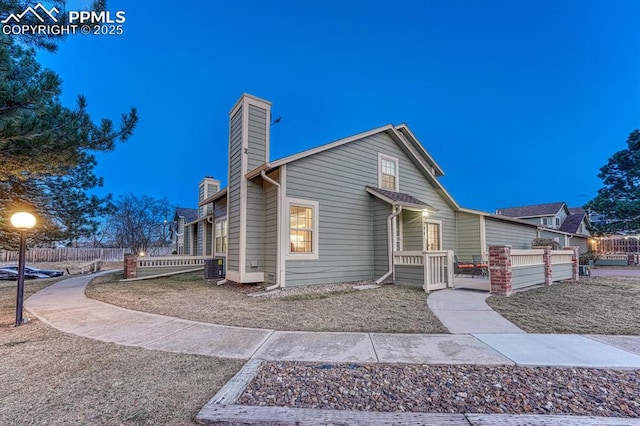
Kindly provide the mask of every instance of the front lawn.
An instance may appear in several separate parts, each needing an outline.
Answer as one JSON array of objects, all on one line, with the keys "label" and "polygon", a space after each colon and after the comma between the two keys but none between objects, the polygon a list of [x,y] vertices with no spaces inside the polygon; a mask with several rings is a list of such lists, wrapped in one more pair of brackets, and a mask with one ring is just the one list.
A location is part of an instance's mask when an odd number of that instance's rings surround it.
[{"label": "front lawn", "polygon": [[[0,424],[5,425],[192,425],[194,417],[211,396],[242,367],[242,361],[148,350],[95,341],[61,332],[41,322],[26,310],[24,316],[32,321],[17,328],[13,326],[15,319],[16,287],[15,282],[4,282],[0,289],[0,367],[1,398]],[[25,283],[25,298],[56,280],[30,280]]]},{"label": "front lawn", "polygon": [[304,331],[367,332],[406,333],[447,333],[446,329],[426,305],[426,293],[420,288],[389,286],[368,290],[357,290],[340,285],[338,291],[297,293],[292,291],[290,296],[271,298],[248,296],[237,288],[206,283],[201,274],[186,274],[141,281],[119,282],[120,275],[115,274],[99,278],[90,283],[86,292],[89,297],[126,308],[186,319],[232,326]]},{"label": "front lawn", "polygon": [[589,334],[640,335],[640,277],[595,277],[581,278],[579,282],[557,283],[551,286],[534,289],[514,294],[510,297],[491,296],[486,300],[490,307],[529,333],[564,333]]}]

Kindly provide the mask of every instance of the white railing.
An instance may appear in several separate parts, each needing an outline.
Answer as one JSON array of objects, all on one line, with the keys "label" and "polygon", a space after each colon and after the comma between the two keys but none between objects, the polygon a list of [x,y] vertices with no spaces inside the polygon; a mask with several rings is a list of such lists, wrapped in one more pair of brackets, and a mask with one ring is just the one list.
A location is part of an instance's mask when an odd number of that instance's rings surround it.
[{"label": "white railing", "polygon": [[573,252],[566,250],[551,250],[551,265],[560,264],[572,264]]},{"label": "white railing", "polygon": [[629,255],[625,254],[599,254],[598,257],[599,259],[610,260],[627,260]]},{"label": "white railing", "polygon": [[394,252],[394,266],[417,266],[423,268],[423,287],[427,293],[433,290],[445,288],[452,286],[453,282],[453,262],[454,256],[452,251],[404,251],[400,252]]},{"label": "white railing", "polygon": [[511,262],[512,268],[540,265],[544,264],[544,249],[533,249],[531,250],[511,250]]},{"label": "white railing", "polygon": [[203,266],[206,259],[211,259],[211,256],[168,256],[166,257],[141,257],[137,258],[137,268],[147,268],[170,267],[196,267]]}]

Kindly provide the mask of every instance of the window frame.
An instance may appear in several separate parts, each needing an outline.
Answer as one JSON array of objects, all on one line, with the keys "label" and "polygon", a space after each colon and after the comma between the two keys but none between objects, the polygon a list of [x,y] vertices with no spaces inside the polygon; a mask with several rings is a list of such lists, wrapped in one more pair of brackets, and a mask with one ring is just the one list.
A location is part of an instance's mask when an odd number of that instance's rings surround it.
[{"label": "window frame", "polygon": [[[381,189],[390,190],[395,192],[399,192],[399,162],[398,158],[387,155],[382,153],[378,153],[378,187]],[[394,163],[395,173],[395,186],[393,189],[384,187],[383,184],[384,181],[383,176],[383,169],[382,165],[384,160],[389,161]]]},{"label": "window frame", "polygon": [[[225,217],[215,220],[214,226],[214,230],[213,247],[214,256],[226,256],[228,249],[228,222],[226,217]],[[222,229],[227,232],[223,232],[221,236],[218,236],[217,228],[219,223],[225,223],[226,226],[222,225]],[[221,245],[226,249],[223,251],[218,251],[218,238],[226,238],[226,241],[222,239]]]},{"label": "window frame", "polygon": [[[286,246],[285,257],[288,260],[318,260],[319,256],[319,203],[316,201],[293,198],[287,198],[285,222],[286,235],[285,242]],[[311,238],[312,250],[311,252],[291,252],[291,207],[293,206],[303,207],[312,209],[312,226],[311,230],[312,234]]]}]

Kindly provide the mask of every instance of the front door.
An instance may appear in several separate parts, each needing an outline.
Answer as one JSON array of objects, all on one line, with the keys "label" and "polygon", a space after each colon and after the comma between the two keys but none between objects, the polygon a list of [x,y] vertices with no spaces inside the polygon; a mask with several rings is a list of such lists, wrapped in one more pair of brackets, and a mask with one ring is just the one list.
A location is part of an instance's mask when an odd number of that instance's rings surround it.
[{"label": "front door", "polygon": [[425,219],[423,223],[424,250],[429,251],[433,251],[442,250],[442,244],[441,223],[438,221],[436,221]]}]

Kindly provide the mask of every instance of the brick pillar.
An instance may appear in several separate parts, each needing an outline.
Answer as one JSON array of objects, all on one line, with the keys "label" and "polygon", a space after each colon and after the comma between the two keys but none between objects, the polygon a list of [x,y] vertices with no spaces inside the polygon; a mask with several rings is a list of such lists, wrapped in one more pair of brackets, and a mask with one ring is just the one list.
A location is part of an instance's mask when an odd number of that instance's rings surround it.
[{"label": "brick pillar", "polygon": [[542,248],[544,251],[543,255],[544,273],[544,286],[550,286],[553,281],[552,277],[553,273],[552,269],[551,254],[552,246],[543,246],[535,248]]},{"label": "brick pillar", "polygon": [[573,247],[564,247],[564,250],[572,250],[572,280],[574,281],[578,281],[579,279],[579,247],[575,246]]},{"label": "brick pillar", "polygon": [[491,293],[499,295],[509,296],[512,291],[512,268],[510,251],[511,253],[511,246],[489,246],[489,260],[491,289]]},{"label": "brick pillar", "polygon": [[125,254],[124,261],[124,279],[137,278],[137,256],[132,254]]}]

